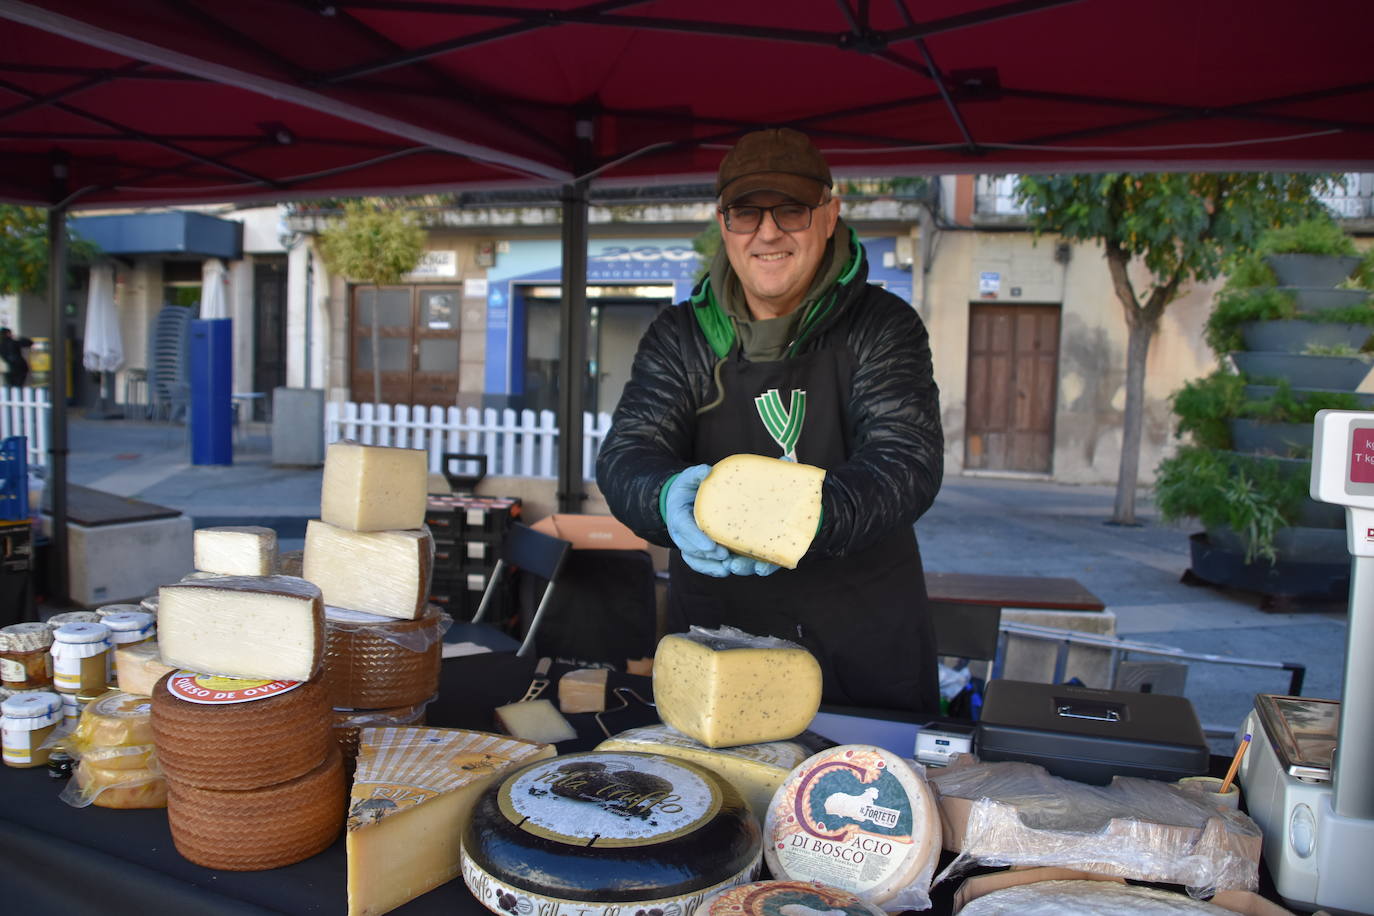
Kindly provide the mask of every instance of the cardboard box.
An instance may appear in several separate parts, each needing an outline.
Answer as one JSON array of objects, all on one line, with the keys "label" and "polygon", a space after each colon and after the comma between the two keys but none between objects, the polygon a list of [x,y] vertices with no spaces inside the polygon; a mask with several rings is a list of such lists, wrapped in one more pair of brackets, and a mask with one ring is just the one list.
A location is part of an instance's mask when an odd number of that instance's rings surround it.
[{"label": "cardboard box", "polygon": [[574,549],[646,550],[650,544],[612,516],[555,513],[530,526],[536,531],[562,539],[571,543]]},{"label": "cardboard box", "polygon": [[[1125,879],[1064,868],[1042,867],[1038,868],[1016,869],[967,879],[960,886],[953,897],[953,912],[957,914],[968,903],[996,890],[1051,880],[1086,880],[1125,883]],[[1249,891],[1225,890],[1218,893],[1209,901],[1213,904],[1244,916],[1294,916],[1290,911]]]}]

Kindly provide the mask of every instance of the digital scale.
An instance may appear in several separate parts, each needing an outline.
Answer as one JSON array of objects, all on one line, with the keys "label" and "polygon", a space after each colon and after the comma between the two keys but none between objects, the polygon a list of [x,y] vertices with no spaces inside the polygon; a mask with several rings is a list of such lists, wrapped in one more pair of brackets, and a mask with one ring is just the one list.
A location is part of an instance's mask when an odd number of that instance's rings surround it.
[{"label": "digital scale", "polygon": [[1277,891],[1290,908],[1345,914],[1374,914],[1374,412],[1322,410],[1315,417],[1310,495],[1314,500],[1346,506],[1347,547],[1352,559],[1343,702],[1261,695],[1243,727],[1255,737],[1239,771],[1249,813],[1264,833],[1264,856]]}]

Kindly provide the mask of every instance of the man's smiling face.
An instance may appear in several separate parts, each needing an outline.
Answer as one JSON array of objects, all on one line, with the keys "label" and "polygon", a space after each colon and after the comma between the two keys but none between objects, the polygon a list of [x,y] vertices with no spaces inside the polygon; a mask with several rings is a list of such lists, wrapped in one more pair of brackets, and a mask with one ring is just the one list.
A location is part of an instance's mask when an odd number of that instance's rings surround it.
[{"label": "man's smiling face", "polygon": [[[833,235],[839,214],[839,201],[833,197],[812,212],[811,224],[808,229],[790,232],[780,230],[770,213],[765,213],[757,229],[749,233],[730,232],[726,227],[724,215],[717,216],[727,256],[742,284],[751,313],[756,319],[776,317],[790,313],[800,305],[815,276],[823,257],[828,239]],[[731,206],[770,206],[795,202],[789,197],[773,191],[757,191],[732,201]]]}]

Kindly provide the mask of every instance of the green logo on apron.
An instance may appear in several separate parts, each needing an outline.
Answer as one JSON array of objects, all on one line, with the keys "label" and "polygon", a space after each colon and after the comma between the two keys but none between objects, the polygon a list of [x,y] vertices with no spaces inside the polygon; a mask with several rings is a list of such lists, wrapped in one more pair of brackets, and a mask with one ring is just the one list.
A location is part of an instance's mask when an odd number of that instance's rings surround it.
[{"label": "green logo on apron", "polygon": [[801,389],[793,389],[790,400],[790,410],[783,407],[780,392],[776,389],[771,389],[754,399],[758,413],[769,434],[782,450],[782,458],[797,461],[795,450],[804,422],[806,410],[806,392]]}]

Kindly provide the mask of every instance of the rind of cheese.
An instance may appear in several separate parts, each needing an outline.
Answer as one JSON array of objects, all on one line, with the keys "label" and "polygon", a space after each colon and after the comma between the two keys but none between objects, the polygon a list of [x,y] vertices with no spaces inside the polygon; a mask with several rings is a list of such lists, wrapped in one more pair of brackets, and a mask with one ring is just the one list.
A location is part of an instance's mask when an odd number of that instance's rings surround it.
[{"label": "rind of cheese", "polygon": [[141,643],[115,648],[115,663],[119,689],[127,693],[151,697],[155,683],[176,668],[162,662],[159,644],[154,641],[146,641]]},{"label": "rind of cheese", "polygon": [[885,916],[885,911],[846,891],[815,881],[790,881],[768,880],[728,888],[703,900],[696,910],[693,916],[774,916],[779,913],[816,914],[841,914],[845,916]]},{"label": "rind of cheese", "polygon": [[356,531],[379,531],[399,529],[418,529],[423,525],[427,498],[427,453],[422,450],[363,445],[357,442],[343,441],[328,445],[322,480],[321,519],[331,525]]},{"label": "rind of cheese", "polygon": [[578,737],[576,731],[553,704],[546,698],[506,704],[493,710],[497,726],[510,735],[529,741],[551,744]]},{"label": "rind of cheese", "polygon": [[324,609],[320,588],[303,579],[281,576],[231,577],[184,582],[163,586],[159,592],[159,647],[164,664],[205,674],[246,679],[306,681],[315,675],[322,665],[324,641]]},{"label": "rind of cheese", "polygon": [[348,916],[379,916],[456,877],[460,870],[460,839],[476,799],[488,784],[516,765],[553,757],[555,748],[503,736],[452,729],[393,727],[363,729],[350,801],[346,844],[348,868]]},{"label": "rind of cheese", "polygon": [[584,668],[571,671],[563,675],[558,682],[559,709],[562,713],[571,714],[605,711],[608,669]]},{"label": "rind of cheese", "polygon": [[762,822],[774,794],[792,769],[812,754],[812,750],[796,742],[782,741],[717,749],[709,748],[666,726],[660,725],[630,729],[599,743],[597,750],[631,751],[656,754],[685,760],[707,767],[734,785],[744,797],[755,817]]},{"label": "rind of cheese", "polygon": [[320,586],[326,605],[401,619],[416,619],[426,610],[434,553],[434,541],[428,529],[361,532],[335,526],[321,520],[310,520],[307,526],[303,565],[303,578]]},{"label": "rind of cheese", "polygon": [[274,529],[260,526],[223,526],[198,529],[193,533],[194,564],[197,571],[238,576],[265,576],[274,574],[277,555],[277,535]]},{"label": "rind of cheese", "polygon": [[701,484],[696,495],[694,512],[697,524],[714,541],[737,553],[793,569],[809,549],[821,520],[822,490],[825,470],[815,466],[750,454],[731,455],[716,463]]},{"label": "rind of cheese", "polygon": [[653,685],[656,707],[663,722],[712,749],[792,739],[805,730],[819,710],[822,686],[820,665],[806,648],[778,639],[752,637],[727,627],[713,632],[696,628],[688,633],[671,634],[660,640],[654,660]]},{"label": "rind of cheese", "polygon": [[820,880],[882,906],[912,888],[924,896],[942,848],[939,814],[934,795],[921,772],[896,753],[871,745],[842,745],[815,754],[792,770],[770,804],[764,824],[764,851],[771,875],[782,880]]}]

